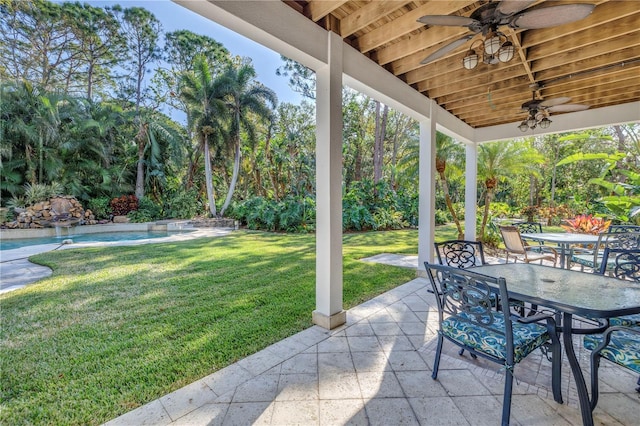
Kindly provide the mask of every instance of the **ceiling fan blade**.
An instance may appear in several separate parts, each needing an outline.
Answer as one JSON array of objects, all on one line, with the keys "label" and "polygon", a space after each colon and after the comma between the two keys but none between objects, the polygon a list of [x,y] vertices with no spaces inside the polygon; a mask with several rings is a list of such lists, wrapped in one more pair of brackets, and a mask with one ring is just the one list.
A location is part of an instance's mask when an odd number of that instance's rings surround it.
[{"label": "ceiling fan blade", "polygon": [[529,6],[538,0],[502,0],[498,5],[496,9],[497,12],[504,16],[509,16],[521,11],[525,9]]},{"label": "ceiling fan blade", "polygon": [[527,11],[512,18],[508,26],[515,29],[536,29],[552,27],[561,25],[580,20],[587,17],[593,10],[595,6],[594,4],[571,4],[567,5],[562,5],[554,6]]},{"label": "ceiling fan blade", "polygon": [[480,22],[474,19],[467,17],[460,16],[442,15],[428,15],[420,17],[417,21],[424,24],[428,25],[449,26],[456,26],[471,27],[469,26],[480,24]]},{"label": "ceiling fan blade", "polygon": [[557,98],[553,98],[541,101],[538,105],[542,107],[550,107],[562,104],[564,104],[570,101],[572,99],[569,97],[559,97]]},{"label": "ceiling fan blade", "polygon": [[420,63],[424,65],[442,57],[447,53],[455,49],[470,40],[475,36],[473,35],[467,35],[444,46],[437,50],[433,53],[421,61]]},{"label": "ceiling fan blade", "polygon": [[547,108],[547,111],[551,113],[555,113],[560,112],[560,113],[567,112],[571,112],[582,111],[588,109],[589,107],[588,105],[578,104],[565,104],[563,105],[558,105]]}]

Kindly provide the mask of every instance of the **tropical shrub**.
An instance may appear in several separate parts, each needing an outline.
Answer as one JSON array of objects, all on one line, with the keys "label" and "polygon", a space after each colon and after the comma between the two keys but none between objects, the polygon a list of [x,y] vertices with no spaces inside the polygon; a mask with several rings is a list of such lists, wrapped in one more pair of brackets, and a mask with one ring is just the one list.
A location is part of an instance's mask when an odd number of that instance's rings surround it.
[{"label": "tropical shrub", "polygon": [[525,207],[520,210],[520,214],[525,217],[528,222],[533,222],[538,211],[538,206],[534,206],[530,205]]},{"label": "tropical shrub", "polygon": [[104,219],[108,219],[111,213],[110,203],[110,199],[107,197],[100,197],[96,198],[93,198],[88,201],[87,206],[93,213],[97,220]]},{"label": "tropical shrub", "polygon": [[498,217],[503,218],[512,217],[512,210],[510,206],[506,203],[500,202],[492,202],[490,205],[490,210],[492,218],[496,218]]},{"label": "tropical shrub", "polygon": [[567,224],[562,224],[561,227],[571,233],[592,234],[598,234],[606,231],[611,223],[611,221],[600,217],[595,217],[589,214],[590,215],[579,215],[572,219],[566,219]]},{"label": "tropical shrub", "polygon": [[277,211],[279,212],[277,228],[279,230],[289,232],[312,232],[315,230],[316,208],[315,199],[307,196],[302,198],[290,196],[280,202]]},{"label": "tropical shrub", "polygon": [[189,190],[178,188],[167,193],[164,203],[164,216],[168,218],[173,218],[190,219],[196,216],[201,212],[204,211],[204,207],[198,196],[198,193],[196,189],[189,189]]},{"label": "tropical shrub", "polygon": [[113,215],[119,216],[122,215],[126,215],[130,212],[138,209],[138,198],[134,195],[127,195],[112,199],[110,202],[110,207]]},{"label": "tropical shrub", "polygon": [[32,205],[39,202],[47,200],[58,195],[61,195],[64,191],[63,187],[58,183],[54,182],[50,184],[30,184],[28,183],[24,185],[24,194],[18,197],[14,196],[8,203],[10,207],[24,207]]},{"label": "tropical shrub", "polygon": [[451,215],[449,211],[448,210],[436,209],[435,212],[435,224],[438,225],[442,225],[448,223],[449,223],[453,220]]},{"label": "tropical shrub", "polygon": [[137,210],[131,211],[127,214],[131,221],[135,223],[139,223],[150,222],[162,218],[162,210],[161,206],[157,204],[151,199],[147,197],[143,197],[138,200],[138,206]]},{"label": "tropical shrub", "polygon": [[402,213],[394,210],[390,210],[383,208],[377,208],[373,215],[373,219],[375,224],[375,230],[404,229],[408,225],[403,219]]},{"label": "tropical shrub", "polygon": [[271,201],[261,197],[254,197],[238,204],[231,213],[235,219],[239,220],[250,229],[263,229],[272,231],[276,230],[276,215],[277,204],[275,201]]}]

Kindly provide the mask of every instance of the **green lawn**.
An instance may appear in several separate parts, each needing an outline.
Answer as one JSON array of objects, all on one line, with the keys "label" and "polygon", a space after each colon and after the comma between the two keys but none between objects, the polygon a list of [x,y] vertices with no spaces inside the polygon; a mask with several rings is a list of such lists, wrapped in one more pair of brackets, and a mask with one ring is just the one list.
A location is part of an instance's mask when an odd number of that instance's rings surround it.
[{"label": "green lawn", "polygon": [[[237,231],[228,236],[177,243],[54,251],[33,257],[32,261],[53,267],[53,276],[20,290],[0,295],[2,323],[0,334],[0,424],[100,424],[205,376],[271,344],[311,326],[311,313],[315,308],[315,236]],[[389,266],[360,262],[360,258],[386,252],[413,254],[417,253],[417,231],[394,231],[347,234],[344,238],[344,308],[347,309],[414,278],[416,271]],[[453,227],[442,227],[438,233],[439,240],[453,238]]]}]

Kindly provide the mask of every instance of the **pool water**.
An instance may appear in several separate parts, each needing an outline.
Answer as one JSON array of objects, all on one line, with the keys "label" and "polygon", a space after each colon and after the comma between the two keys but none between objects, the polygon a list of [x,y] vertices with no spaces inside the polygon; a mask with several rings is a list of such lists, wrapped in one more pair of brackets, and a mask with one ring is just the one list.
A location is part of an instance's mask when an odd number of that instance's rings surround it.
[{"label": "pool water", "polygon": [[[79,242],[107,242],[131,240],[137,240],[166,237],[180,232],[154,231],[130,231],[126,232],[111,232],[86,234],[68,235],[57,237],[48,237],[34,238],[16,239],[0,240],[0,250],[10,250],[34,245],[47,244],[62,244],[62,241],[69,239],[73,240],[74,243]],[[184,232],[191,232],[189,231],[181,231]]]}]

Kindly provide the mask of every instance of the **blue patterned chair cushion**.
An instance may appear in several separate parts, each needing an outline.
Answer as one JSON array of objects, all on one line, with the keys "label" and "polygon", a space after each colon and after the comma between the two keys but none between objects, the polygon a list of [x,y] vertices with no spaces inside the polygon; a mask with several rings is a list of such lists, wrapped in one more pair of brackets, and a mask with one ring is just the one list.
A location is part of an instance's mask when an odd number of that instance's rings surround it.
[{"label": "blue patterned chair cushion", "polygon": [[[470,348],[503,360],[506,360],[506,339],[504,335],[473,323],[467,313],[461,313],[443,320],[441,330],[444,335]],[[536,323],[524,324],[515,321],[512,323],[514,346],[514,362],[518,363],[530,353],[548,341],[550,337],[545,326]],[[504,316],[500,313],[493,312],[494,329],[499,330],[504,330]]]},{"label": "blue patterned chair cushion", "polygon": [[[595,268],[594,262],[594,258],[593,254],[574,254],[571,258],[571,262],[591,268]],[[598,256],[598,261],[600,261],[602,256]]]},{"label": "blue patterned chair cushion", "polygon": [[609,319],[609,324],[612,326],[626,326],[631,327],[640,326],[640,314],[631,315],[619,317],[614,317]]},{"label": "blue patterned chair cushion", "polygon": [[[611,335],[611,340],[608,346],[601,351],[600,355],[610,361],[639,373],[640,373],[640,335],[623,331],[614,331]],[[590,350],[594,350],[602,341],[602,335],[585,335],[584,340],[584,347]]]}]

